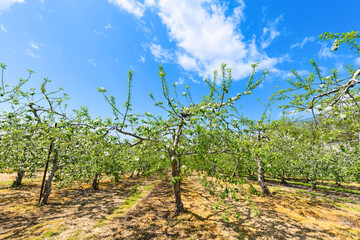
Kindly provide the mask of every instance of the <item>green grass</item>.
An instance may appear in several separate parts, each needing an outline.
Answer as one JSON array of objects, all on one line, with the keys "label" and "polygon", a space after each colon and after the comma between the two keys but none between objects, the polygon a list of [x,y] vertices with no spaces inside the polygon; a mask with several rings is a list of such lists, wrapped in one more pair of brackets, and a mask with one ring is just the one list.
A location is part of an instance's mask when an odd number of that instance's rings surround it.
[{"label": "green grass", "polygon": [[[335,191],[346,192],[356,194],[360,194],[360,191],[348,189],[332,187],[328,186],[317,185],[317,188],[322,189],[326,189]],[[310,183],[296,182],[291,181],[287,181],[287,183],[295,185],[300,185],[302,186],[311,187],[311,185]],[[269,178],[268,180],[280,182],[280,180],[278,179],[271,179]]]},{"label": "green grass", "polygon": [[58,226],[53,229],[49,230],[44,233],[39,237],[34,240],[48,239],[52,239],[55,236],[60,235],[60,233],[61,233],[67,229],[68,228],[63,227],[63,225],[60,225]]},{"label": "green grass", "polygon": [[73,235],[66,240],[76,240],[80,239],[80,238],[82,231],[83,230],[77,230],[74,235]]},{"label": "green grass", "polygon": [[145,196],[144,192],[149,191],[154,188],[154,187],[156,183],[152,183],[151,185],[145,186],[140,190],[137,189],[137,191],[129,197],[121,204],[116,208],[112,210],[112,212],[103,219],[99,220],[95,225],[95,227],[100,227],[104,225],[109,221],[123,214],[129,209],[137,203],[138,203],[141,198]]}]

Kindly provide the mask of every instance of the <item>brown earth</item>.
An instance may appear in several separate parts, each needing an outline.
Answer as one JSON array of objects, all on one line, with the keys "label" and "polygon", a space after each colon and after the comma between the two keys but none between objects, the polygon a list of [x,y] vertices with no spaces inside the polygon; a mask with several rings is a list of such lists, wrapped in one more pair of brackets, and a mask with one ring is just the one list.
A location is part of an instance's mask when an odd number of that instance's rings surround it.
[{"label": "brown earth", "polygon": [[100,190],[95,192],[91,190],[91,184],[80,184],[65,188],[54,188],[49,200],[50,204],[43,206],[37,206],[38,193],[40,188],[40,178],[25,179],[24,184],[21,188],[13,189],[9,188],[14,175],[0,174],[0,239],[230,239],[360,239],[360,205],[354,200],[360,196],[354,195],[334,199],[321,192],[317,193],[276,185],[269,187],[274,194],[270,197],[252,196],[253,202],[262,213],[260,218],[254,216],[247,200],[241,200],[229,209],[233,212],[236,208],[241,214],[241,221],[231,217],[226,223],[223,216],[227,209],[225,205],[214,208],[218,199],[207,192],[200,183],[198,177],[194,176],[187,177],[182,184],[183,200],[186,212],[178,215],[174,214],[172,189],[167,178],[154,176],[149,178],[140,177],[135,179],[123,178],[117,185],[109,180],[103,180],[100,184]]}]

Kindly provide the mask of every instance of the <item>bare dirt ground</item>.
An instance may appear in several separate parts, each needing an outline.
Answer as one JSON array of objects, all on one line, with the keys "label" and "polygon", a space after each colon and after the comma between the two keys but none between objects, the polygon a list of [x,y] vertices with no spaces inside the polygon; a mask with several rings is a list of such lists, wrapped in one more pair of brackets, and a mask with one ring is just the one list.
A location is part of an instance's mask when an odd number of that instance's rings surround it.
[{"label": "bare dirt ground", "polygon": [[360,239],[360,207],[357,201],[358,195],[349,195],[340,196],[327,192],[315,192],[273,184],[270,188],[273,193],[272,197],[263,197],[253,196],[253,200],[262,213],[260,218],[253,216],[247,200],[239,201],[235,206],[241,213],[241,222],[232,217],[225,223],[223,216],[225,209],[222,205],[216,210],[213,206],[218,200],[204,189],[196,176],[187,177],[183,183],[183,201],[186,212],[179,215],[173,215],[174,203],[171,186],[168,179],[161,177],[142,178],[123,178],[117,185],[109,180],[103,180],[100,184],[100,191],[93,192],[90,184],[75,185],[67,188],[54,188],[49,200],[49,205],[39,207],[37,203],[40,186],[40,178],[25,179],[22,188],[9,189],[14,175],[6,174],[0,174],[0,239]]}]

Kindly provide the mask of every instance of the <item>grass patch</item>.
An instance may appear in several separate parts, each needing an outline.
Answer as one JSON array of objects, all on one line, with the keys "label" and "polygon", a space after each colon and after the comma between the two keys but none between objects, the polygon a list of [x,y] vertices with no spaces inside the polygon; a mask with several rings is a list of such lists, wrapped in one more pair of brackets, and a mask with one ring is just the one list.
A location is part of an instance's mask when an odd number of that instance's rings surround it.
[{"label": "grass patch", "polygon": [[303,190],[298,190],[295,192],[305,193],[306,194],[310,194],[316,196],[322,196],[322,194],[314,192],[311,192]]},{"label": "grass patch", "polygon": [[82,232],[82,230],[77,230],[74,235],[73,235],[66,239],[69,240],[79,240]]},{"label": "grass patch", "polygon": [[126,213],[129,209],[139,202],[139,199],[144,197],[145,196],[147,192],[151,191],[154,187],[156,183],[152,183],[152,184],[142,187],[140,191],[137,187],[136,192],[129,197],[121,204],[116,208],[112,210],[112,212],[103,219],[99,220],[95,225],[95,228],[103,226],[108,222],[121,215]]},{"label": "grass patch", "polygon": [[[348,189],[332,187],[328,186],[317,185],[317,188],[321,189],[325,189],[330,190],[344,192],[356,194],[360,194],[360,191]],[[287,181],[288,184],[298,185],[302,186],[311,187],[311,185],[310,183],[296,182],[291,181]],[[278,179],[267,179],[273,181],[280,182],[280,180]]]}]

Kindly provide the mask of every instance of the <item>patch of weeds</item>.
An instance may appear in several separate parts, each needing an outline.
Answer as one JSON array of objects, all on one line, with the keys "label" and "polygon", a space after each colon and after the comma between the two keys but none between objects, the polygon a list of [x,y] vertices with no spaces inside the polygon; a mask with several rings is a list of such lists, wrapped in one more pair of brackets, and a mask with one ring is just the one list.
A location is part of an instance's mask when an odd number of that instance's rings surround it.
[{"label": "patch of weeds", "polygon": [[105,218],[100,220],[95,224],[95,228],[100,227],[104,225],[109,221],[123,214],[138,202],[140,198],[144,197],[144,193],[145,191],[149,191],[154,187],[156,183],[152,183],[152,184],[143,187],[141,191],[139,191],[136,187],[136,193],[135,193],[129,197],[121,204],[116,208],[112,210],[111,214],[106,216]]},{"label": "patch of weeds", "polygon": [[306,193],[304,194],[309,194],[317,196],[321,196],[323,194],[308,191],[302,190],[298,190],[295,192]]},{"label": "patch of weeds", "polygon": [[80,238],[80,236],[82,232],[82,230],[77,230],[74,235],[70,236],[67,240],[79,240]]},{"label": "patch of weeds", "polygon": [[359,205],[353,206],[345,205],[347,204],[334,203],[334,205],[340,208],[341,208],[352,211],[359,213],[360,213],[360,207]]},{"label": "patch of weeds", "polygon": [[131,193],[133,193],[133,194],[137,192],[138,188],[140,187],[143,182],[141,182],[135,185],[135,186],[131,188]]},{"label": "patch of weeds", "polygon": [[[360,194],[360,191],[348,189],[332,187],[328,186],[317,185],[317,188],[322,189],[326,189],[336,191],[351,193],[356,194]],[[288,181],[289,184],[298,185],[302,186],[311,187],[311,184],[309,183],[298,182]],[[276,179],[267,179],[270,180],[280,182],[280,180]]]},{"label": "patch of weeds", "polygon": [[51,239],[55,236],[61,235],[59,234],[61,233],[67,229],[68,228],[63,227],[62,223],[61,225],[59,225],[53,229],[47,231],[40,236],[41,237],[36,238],[36,240],[47,239],[47,238]]}]

